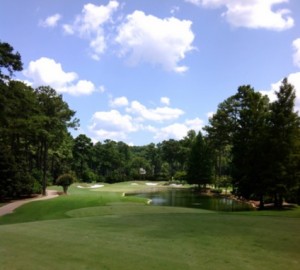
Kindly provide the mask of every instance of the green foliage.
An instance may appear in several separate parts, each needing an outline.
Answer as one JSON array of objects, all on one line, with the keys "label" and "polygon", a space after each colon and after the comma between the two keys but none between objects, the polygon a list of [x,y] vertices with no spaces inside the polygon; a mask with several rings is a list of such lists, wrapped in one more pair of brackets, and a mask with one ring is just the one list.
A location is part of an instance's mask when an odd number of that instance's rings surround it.
[{"label": "green foliage", "polygon": [[188,183],[192,184],[196,184],[199,186],[204,185],[211,183],[212,179],[212,153],[209,145],[200,132],[199,132],[194,141],[189,158],[188,162],[187,175],[187,179]]},{"label": "green foliage", "polygon": [[62,186],[65,194],[66,193],[67,193],[68,188],[71,184],[75,182],[75,180],[74,175],[66,173],[68,174],[64,174],[58,177],[56,181],[56,184]]},{"label": "green foliage", "polygon": [[[5,42],[0,42],[0,81],[10,79],[15,71],[20,71],[24,68],[22,63],[20,54],[18,52],[14,53],[13,51],[13,47],[9,44]],[[3,68],[8,72],[3,72]]]},{"label": "green foliage", "polygon": [[187,175],[186,171],[177,171],[174,176],[175,181],[176,180],[180,180],[183,181],[187,179]]},{"label": "green foliage", "polygon": [[293,192],[293,198],[297,198],[297,194],[299,186],[300,150],[299,143],[300,127],[298,114],[294,112],[295,91],[293,86],[284,79],[277,95],[277,99],[271,104],[267,97],[256,92],[249,86],[241,86],[235,95],[231,96],[219,105],[218,110],[210,120],[210,125],[204,128],[208,133],[208,138],[214,149],[215,161],[215,179],[218,186],[221,178],[232,179],[235,194],[247,198],[259,199],[263,208],[265,196],[272,196],[275,204],[280,207],[283,202],[283,197],[290,199]]},{"label": "green foliage", "polygon": [[[14,71],[18,71],[22,69],[21,57],[18,53],[13,53],[13,47],[6,43],[0,43],[0,146],[0,158],[1,181],[1,191],[0,197],[14,197],[33,193],[40,192],[40,182],[42,185],[42,191],[45,195],[46,185],[63,172],[69,170],[70,156],[70,137],[67,132],[67,128],[73,128],[78,125],[78,121],[73,118],[75,112],[69,109],[68,104],[62,100],[62,96],[58,95],[54,89],[44,86],[34,89],[19,81],[14,81],[10,79]],[[4,68],[7,72],[2,72]]]},{"label": "green foliage", "polygon": [[284,79],[280,88],[279,92],[276,93],[277,99],[271,105],[269,136],[269,145],[272,150],[272,154],[268,157],[271,162],[268,169],[268,175],[271,183],[270,190],[274,195],[276,205],[280,207],[282,206],[283,197],[289,195],[290,190],[292,193],[299,187],[300,163],[300,150],[299,146],[300,134],[300,119],[298,114],[294,112],[295,98],[295,90],[293,86],[288,83],[287,79]]}]

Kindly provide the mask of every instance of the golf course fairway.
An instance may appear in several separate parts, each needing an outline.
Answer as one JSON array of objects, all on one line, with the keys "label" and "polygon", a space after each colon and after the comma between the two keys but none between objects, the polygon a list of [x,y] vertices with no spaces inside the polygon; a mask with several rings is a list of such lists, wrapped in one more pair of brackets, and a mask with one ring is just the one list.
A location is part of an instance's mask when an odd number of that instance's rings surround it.
[{"label": "golf course fairway", "polygon": [[140,198],[121,196],[124,192],[139,188],[127,182],[93,189],[79,188],[74,184],[70,189],[70,194],[45,201],[31,202],[18,208],[14,213],[0,217],[0,269],[5,270],[23,269],[132,269],[184,269],[283,269],[300,269],[300,213],[299,208],[283,211],[257,212],[223,213],[197,209],[174,207],[162,207],[147,205],[146,201]]}]

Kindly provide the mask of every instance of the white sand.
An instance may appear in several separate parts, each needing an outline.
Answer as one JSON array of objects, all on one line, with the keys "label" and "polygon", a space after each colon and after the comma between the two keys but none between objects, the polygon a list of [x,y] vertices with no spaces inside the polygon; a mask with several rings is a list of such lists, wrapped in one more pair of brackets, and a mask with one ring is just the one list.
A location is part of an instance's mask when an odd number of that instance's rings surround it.
[{"label": "white sand", "polygon": [[97,188],[104,187],[104,185],[101,185],[97,184],[90,187],[91,188]]},{"label": "white sand", "polygon": [[175,187],[182,187],[182,184],[170,184],[170,186]]},{"label": "white sand", "polygon": [[81,188],[90,188],[94,189],[95,188],[100,188],[105,186],[103,185],[95,184],[97,185],[93,185],[89,187],[84,187],[79,185],[76,187]]},{"label": "white sand", "polygon": [[146,185],[151,186],[156,186],[158,184],[156,183],[146,183]]}]

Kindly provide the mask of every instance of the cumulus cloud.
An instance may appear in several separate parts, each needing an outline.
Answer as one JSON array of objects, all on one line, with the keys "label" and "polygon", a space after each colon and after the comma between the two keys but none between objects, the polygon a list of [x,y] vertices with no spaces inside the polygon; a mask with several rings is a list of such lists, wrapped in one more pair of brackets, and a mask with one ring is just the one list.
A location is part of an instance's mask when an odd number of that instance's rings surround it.
[{"label": "cumulus cloud", "polygon": [[184,1],[189,2],[198,6],[202,6],[208,8],[215,8],[226,7],[226,11],[221,15],[226,19],[228,23],[235,27],[243,27],[256,29],[261,28],[272,30],[280,31],[288,29],[294,26],[294,20],[290,15],[290,10],[281,8],[274,9],[273,6],[279,4],[288,3],[288,0],[220,0],[186,0]]},{"label": "cumulus cloud", "polygon": [[114,99],[113,98],[110,102],[110,106],[115,107],[123,107],[128,105],[129,103],[128,99],[124,96],[120,97],[118,97]]},{"label": "cumulus cloud", "polygon": [[160,141],[170,139],[174,139],[179,140],[184,138],[187,134],[189,130],[194,130],[197,132],[201,130],[203,126],[203,122],[200,118],[196,118],[194,119],[186,120],[185,122],[181,123],[175,123],[158,129],[152,128],[153,129],[148,131],[151,131],[155,133],[154,138],[155,139]]},{"label": "cumulus cloud", "polygon": [[[130,141],[130,134],[138,132],[149,132],[153,134],[153,140],[160,141],[170,139],[174,139],[179,140],[186,136],[189,130],[194,130],[197,132],[202,129],[204,122],[200,118],[188,119],[181,121],[177,119],[185,112],[179,109],[167,107],[159,107],[152,109],[148,108],[139,102],[135,101],[129,102],[125,96],[121,96],[113,99],[111,97],[109,102],[111,107],[118,107],[124,111],[122,112],[116,109],[112,109],[108,111],[99,111],[94,113],[90,121],[91,123],[88,128],[91,135],[95,140],[102,141],[106,139]],[[168,98],[162,96],[161,101],[169,102]]]},{"label": "cumulus cloud", "polygon": [[55,14],[46,18],[45,20],[41,21],[40,22],[40,26],[44,27],[48,27],[52,28],[56,26],[57,26],[57,25],[59,21],[62,17],[59,13]]},{"label": "cumulus cloud", "polygon": [[90,47],[92,51],[91,55],[94,60],[99,60],[101,55],[103,54],[107,46],[106,42],[104,25],[109,22],[112,22],[112,18],[113,14],[119,7],[119,3],[115,0],[111,0],[107,5],[102,5],[98,6],[90,3],[84,5],[82,12],[76,18],[72,24],[66,24],[62,26],[66,34],[77,35],[82,38],[88,39],[90,42]]},{"label": "cumulus cloud", "polygon": [[111,139],[119,140],[123,140],[127,138],[127,134],[132,132],[137,131],[138,127],[134,123],[133,119],[129,114],[122,115],[119,111],[115,110],[109,111],[101,111],[94,113],[91,122],[89,129],[96,138],[100,140]]},{"label": "cumulus cloud", "polygon": [[298,67],[300,67],[300,38],[299,38],[295,40],[294,40],[292,44],[293,48],[294,48],[295,52],[293,55],[293,60],[294,64]]},{"label": "cumulus cloud", "polygon": [[163,19],[161,19],[152,15],[147,15],[141,11],[134,11],[132,14],[128,15],[125,22],[119,27],[117,36],[115,40],[121,47],[121,56],[128,56],[130,64],[135,65],[142,63],[148,63],[161,66],[166,70],[180,73],[185,72],[188,68],[185,66],[179,65],[179,62],[184,59],[187,53],[193,49],[192,44],[194,39],[194,35],[191,29],[192,22],[188,20],[180,20],[174,17]]},{"label": "cumulus cloud", "polygon": [[180,109],[176,108],[171,108],[166,106],[164,107],[158,107],[154,109],[150,109],[145,106],[139,102],[137,101],[132,101],[130,105],[131,106],[126,109],[127,112],[136,116],[138,121],[143,121],[147,120],[159,122],[163,122],[164,121],[177,119],[179,117],[184,114],[184,113],[185,112]]},{"label": "cumulus cloud", "polygon": [[67,93],[71,95],[87,95],[92,93],[97,90],[95,86],[92,82],[85,80],[78,80],[78,75],[74,72],[65,72],[63,69],[61,64],[50,58],[43,57],[35,61],[30,62],[27,69],[25,69],[23,73],[33,86],[33,87],[42,86],[50,86],[60,93]]},{"label": "cumulus cloud", "polygon": [[[98,140],[112,139],[117,141],[122,140],[129,140],[129,134],[141,131],[153,133],[153,139],[158,141],[172,138],[175,139],[181,139],[186,135],[189,130],[199,131],[203,126],[203,122],[200,118],[188,119],[179,123],[177,118],[184,113],[182,110],[168,107],[160,107],[153,109],[148,108],[137,101],[129,102],[127,98],[123,96],[124,97],[118,97],[110,100],[110,106],[115,107],[122,107],[127,106],[122,114],[120,110],[113,109],[109,111],[99,111],[94,113],[91,119],[91,123],[89,129],[91,136]],[[168,125],[164,125],[165,121],[167,121]]]}]

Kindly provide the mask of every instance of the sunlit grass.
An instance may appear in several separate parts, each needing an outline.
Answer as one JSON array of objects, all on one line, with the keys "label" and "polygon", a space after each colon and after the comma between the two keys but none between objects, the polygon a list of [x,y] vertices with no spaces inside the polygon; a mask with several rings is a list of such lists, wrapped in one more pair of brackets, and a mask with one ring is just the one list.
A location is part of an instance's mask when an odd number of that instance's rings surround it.
[{"label": "sunlit grass", "polygon": [[[137,189],[137,185],[129,182],[111,185],[106,185],[98,189],[78,188],[76,183],[71,186],[68,195],[45,201],[33,202],[21,207],[15,213],[0,218],[0,270],[17,269],[135,269],[238,269],[287,269],[291,270],[300,268],[300,220],[299,216],[300,208],[284,211],[255,211],[239,213],[220,213],[199,209],[149,206],[144,199],[131,196],[123,197],[122,193]],[[145,183],[139,182],[142,188],[148,187]]]}]

